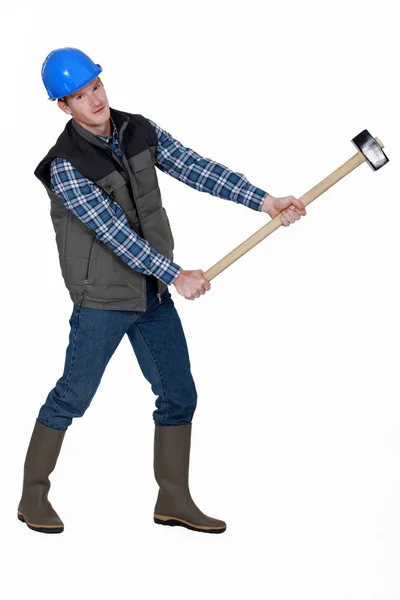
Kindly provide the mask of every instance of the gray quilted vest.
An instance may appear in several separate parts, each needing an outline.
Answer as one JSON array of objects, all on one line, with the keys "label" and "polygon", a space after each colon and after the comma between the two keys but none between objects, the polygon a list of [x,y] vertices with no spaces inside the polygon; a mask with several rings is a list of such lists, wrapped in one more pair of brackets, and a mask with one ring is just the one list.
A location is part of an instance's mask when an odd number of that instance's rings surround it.
[{"label": "gray quilted vest", "polygon": [[[110,108],[110,114],[117,128],[122,159],[102,140],[78,124],[74,119],[70,119],[56,143],[35,169],[35,174],[44,185],[51,201],[51,216],[55,232],[61,270],[64,281],[73,302],[84,307],[114,310],[145,311],[147,304],[146,289],[148,276],[132,269],[107,246],[96,238],[95,232],[65,207],[61,200],[50,188],[50,163],[56,157],[65,158],[81,173],[110,195],[113,200],[118,203],[129,221],[131,228],[161,254],[173,260],[174,241],[167,214],[163,206],[155,166],[158,139],[155,129],[142,115],[123,112]],[[158,299],[168,286],[157,278]]]}]

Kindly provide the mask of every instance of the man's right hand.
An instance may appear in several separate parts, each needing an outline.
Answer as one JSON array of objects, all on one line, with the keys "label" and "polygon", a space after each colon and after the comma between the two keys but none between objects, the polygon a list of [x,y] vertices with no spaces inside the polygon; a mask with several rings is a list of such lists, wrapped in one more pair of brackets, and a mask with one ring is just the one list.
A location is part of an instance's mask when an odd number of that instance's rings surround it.
[{"label": "man's right hand", "polygon": [[203,275],[204,271],[200,269],[196,270],[181,270],[179,274],[173,282],[179,294],[190,300],[198,298],[211,288],[211,285]]}]

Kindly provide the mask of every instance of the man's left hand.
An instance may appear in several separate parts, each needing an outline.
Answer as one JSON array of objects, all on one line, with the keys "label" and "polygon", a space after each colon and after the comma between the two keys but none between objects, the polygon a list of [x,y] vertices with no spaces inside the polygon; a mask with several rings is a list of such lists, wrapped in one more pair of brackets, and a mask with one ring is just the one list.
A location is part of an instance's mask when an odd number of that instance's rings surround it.
[{"label": "man's left hand", "polygon": [[[306,210],[302,202],[293,196],[282,197],[276,198],[268,193],[261,208],[261,212],[266,212],[272,219],[280,213],[282,213],[280,218],[283,226],[288,226],[296,221],[300,219],[300,217],[306,215]],[[288,208],[293,206],[296,208]]]}]

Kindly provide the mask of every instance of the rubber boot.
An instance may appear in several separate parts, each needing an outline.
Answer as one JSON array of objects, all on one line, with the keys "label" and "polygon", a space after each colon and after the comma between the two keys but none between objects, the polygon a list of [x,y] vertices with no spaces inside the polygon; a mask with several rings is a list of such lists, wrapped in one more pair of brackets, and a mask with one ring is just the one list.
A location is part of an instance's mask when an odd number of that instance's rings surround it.
[{"label": "rubber boot", "polygon": [[155,426],[154,449],[154,474],[160,489],[154,511],[154,522],[158,524],[185,527],[191,530],[209,533],[223,533],[226,529],[226,523],[208,516],[199,510],[191,497],[188,481],[189,477],[189,461],[192,423],[174,426]]},{"label": "rubber boot", "polygon": [[47,498],[50,486],[49,476],[55,468],[66,430],[57,430],[43,425],[36,420],[24,464],[24,475],[22,495],[18,508],[18,519],[26,524],[30,529],[44,533],[61,533],[64,529],[63,523]]}]

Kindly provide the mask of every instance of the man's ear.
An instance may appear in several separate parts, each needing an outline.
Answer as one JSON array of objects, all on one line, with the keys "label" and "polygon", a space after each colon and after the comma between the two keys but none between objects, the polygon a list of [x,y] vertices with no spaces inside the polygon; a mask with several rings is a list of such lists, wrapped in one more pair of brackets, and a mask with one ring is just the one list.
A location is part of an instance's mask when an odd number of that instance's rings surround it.
[{"label": "man's ear", "polygon": [[71,114],[71,112],[70,108],[66,105],[64,101],[60,99],[58,99],[57,102],[60,109],[64,112],[69,115]]}]

